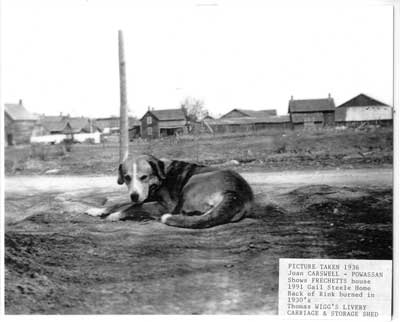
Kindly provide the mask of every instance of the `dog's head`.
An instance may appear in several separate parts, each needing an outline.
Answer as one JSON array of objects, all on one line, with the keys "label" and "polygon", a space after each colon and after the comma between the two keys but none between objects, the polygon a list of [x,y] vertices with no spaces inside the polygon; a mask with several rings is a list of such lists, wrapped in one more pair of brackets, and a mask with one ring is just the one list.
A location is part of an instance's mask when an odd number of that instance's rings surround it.
[{"label": "dog's head", "polygon": [[165,171],[163,162],[150,155],[143,155],[136,158],[127,160],[123,163],[119,165],[118,176],[118,184],[126,184],[128,188],[128,192],[131,200],[134,203],[140,204],[150,197],[153,192],[160,186],[165,178]]}]

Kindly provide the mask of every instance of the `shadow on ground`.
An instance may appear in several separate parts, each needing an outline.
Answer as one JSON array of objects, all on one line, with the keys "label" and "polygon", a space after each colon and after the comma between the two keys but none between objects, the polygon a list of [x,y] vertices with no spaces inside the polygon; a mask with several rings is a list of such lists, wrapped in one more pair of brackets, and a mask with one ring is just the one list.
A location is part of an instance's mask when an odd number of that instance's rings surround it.
[{"label": "shadow on ground", "polygon": [[261,188],[254,187],[257,202],[252,216],[237,223],[201,230],[182,229],[165,226],[142,215],[135,220],[114,223],[83,215],[83,211],[90,206],[99,205],[119,198],[116,194],[104,191],[95,195],[85,192],[59,194],[55,193],[7,196],[6,210],[8,218],[5,237],[5,307],[8,314],[34,313],[39,314],[135,314],[166,314],[257,313],[276,314],[278,302],[278,258],[323,258],[392,259],[392,190],[387,188],[336,187],[327,185],[311,185],[267,195]]}]

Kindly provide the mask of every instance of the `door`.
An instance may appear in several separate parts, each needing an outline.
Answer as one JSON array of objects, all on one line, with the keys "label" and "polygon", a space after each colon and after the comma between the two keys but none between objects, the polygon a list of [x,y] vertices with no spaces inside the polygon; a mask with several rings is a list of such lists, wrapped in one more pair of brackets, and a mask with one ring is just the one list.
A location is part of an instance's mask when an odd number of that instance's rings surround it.
[{"label": "door", "polygon": [[13,144],[13,135],[9,133],[7,135],[7,142],[8,146],[14,145]]}]

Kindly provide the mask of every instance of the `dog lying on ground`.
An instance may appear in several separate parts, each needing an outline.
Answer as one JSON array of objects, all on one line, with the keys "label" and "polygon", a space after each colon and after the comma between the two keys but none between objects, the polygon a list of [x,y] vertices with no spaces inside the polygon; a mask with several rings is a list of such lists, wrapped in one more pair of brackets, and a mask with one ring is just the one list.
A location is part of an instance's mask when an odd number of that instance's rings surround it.
[{"label": "dog lying on ground", "polygon": [[161,160],[149,155],[143,155],[136,158],[127,160],[119,166],[118,184],[126,184],[131,202],[122,205],[118,205],[105,209],[96,208],[90,209],[85,213],[96,216],[100,216],[112,221],[127,219],[136,212],[143,211],[150,214],[154,218],[160,219],[162,223],[172,226],[187,228],[205,228],[237,221],[243,218],[250,212],[253,202],[253,192],[247,182],[237,173],[231,170],[223,170],[196,164],[181,161]]}]

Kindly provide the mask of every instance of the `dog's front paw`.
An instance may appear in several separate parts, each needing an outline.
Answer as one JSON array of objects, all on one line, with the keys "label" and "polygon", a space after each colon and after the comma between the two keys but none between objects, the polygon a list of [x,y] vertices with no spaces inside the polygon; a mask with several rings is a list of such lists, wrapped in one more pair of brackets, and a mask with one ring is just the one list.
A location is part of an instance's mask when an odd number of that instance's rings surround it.
[{"label": "dog's front paw", "polygon": [[111,221],[117,221],[121,219],[122,219],[122,215],[121,212],[114,212],[116,213],[112,213],[106,217],[105,218],[106,220]]},{"label": "dog's front paw", "polygon": [[161,221],[164,225],[165,223],[166,225],[166,223],[170,217],[171,218],[173,215],[171,214],[164,214],[163,216],[162,214]]},{"label": "dog's front paw", "polygon": [[91,208],[87,210],[86,209],[85,214],[92,216],[98,217],[102,215],[103,214],[105,209],[101,208]]}]

